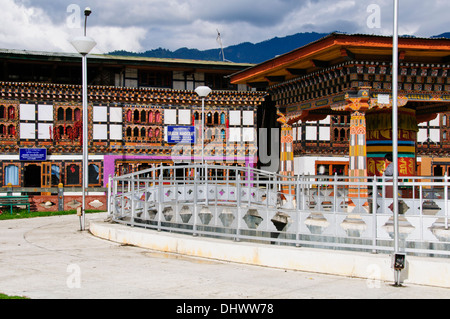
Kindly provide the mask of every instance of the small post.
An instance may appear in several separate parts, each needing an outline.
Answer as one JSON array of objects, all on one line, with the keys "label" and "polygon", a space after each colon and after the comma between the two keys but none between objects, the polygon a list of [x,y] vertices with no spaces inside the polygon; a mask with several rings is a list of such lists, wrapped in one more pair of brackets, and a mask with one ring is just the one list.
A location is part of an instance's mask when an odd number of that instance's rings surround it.
[{"label": "small post", "polygon": [[197,232],[196,234],[197,228],[198,208],[198,172],[196,167],[194,174],[194,200],[193,198],[194,210],[193,229],[193,236],[197,236]]},{"label": "small post", "polygon": [[163,206],[164,196],[163,178],[163,174],[162,169],[159,176],[159,186],[158,184],[159,194],[158,212],[158,216],[157,221],[158,226],[157,230],[160,231],[161,231],[161,227],[163,211],[164,204]]},{"label": "small post", "polygon": [[107,207],[108,215],[112,215],[111,207],[112,203],[112,201],[113,185],[111,173],[108,178],[108,182],[107,189],[108,192],[107,197]]},{"label": "small post", "polygon": [[64,184],[60,183],[58,185],[58,211],[64,211],[64,190],[63,185]]},{"label": "small post", "polygon": [[236,189],[237,189],[236,193],[237,197],[236,196],[237,204],[237,222],[236,237],[236,241],[240,242],[240,238],[241,219],[241,178],[239,173],[237,173],[236,176]]},{"label": "small post", "polygon": [[377,237],[377,197],[378,193],[377,186],[377,179],[375,174],[373,178],[372,200],[372,204],[373,224],[373,244],[374,248],[372,249],[372,253],[377,253],[376,245]]},{"label": "small post", "polygon": [[444,194],[445,220],[445,229],[447,230],[449,229],[448,220],[448,176],[446,171],[444,178]]}]

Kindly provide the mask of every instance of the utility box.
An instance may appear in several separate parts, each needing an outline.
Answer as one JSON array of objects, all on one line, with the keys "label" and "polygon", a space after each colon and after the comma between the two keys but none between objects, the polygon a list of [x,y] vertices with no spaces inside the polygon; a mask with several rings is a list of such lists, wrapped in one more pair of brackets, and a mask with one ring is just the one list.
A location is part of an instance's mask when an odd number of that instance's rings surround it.
[{"label": "utility box", "polygon": [[398,253],[393,255],[393,266],[394,270],[402,270],[405,268],[406,260],[406,255],[404,254]]}]

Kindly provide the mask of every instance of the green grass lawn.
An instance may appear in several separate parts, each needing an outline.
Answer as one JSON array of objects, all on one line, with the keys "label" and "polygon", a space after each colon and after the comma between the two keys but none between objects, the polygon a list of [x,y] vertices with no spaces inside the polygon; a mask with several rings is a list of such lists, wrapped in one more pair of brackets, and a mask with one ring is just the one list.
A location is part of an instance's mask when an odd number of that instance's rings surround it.
[{"label": "green grass lawn", "polygon": [[19,296],[11,296],[4,294],[0,293],[0,299],[30,299],[30,298]]},{"label": "green grass lawn", "polygon": [[[19,219],[28,218],[41,217],[52,216],[65,215],[69,215],[76,214],[76,210],[63,211],[51,212],[33,212],[33,211],[29,213],[26,209],[22,210],[14,210],[12,214],[10,213],[9,208],[4,210],[3,211],[0,215],[0,220]],[[92,210],[87,210],[86,213],[95,213],[102,212],[104,211]]]}]

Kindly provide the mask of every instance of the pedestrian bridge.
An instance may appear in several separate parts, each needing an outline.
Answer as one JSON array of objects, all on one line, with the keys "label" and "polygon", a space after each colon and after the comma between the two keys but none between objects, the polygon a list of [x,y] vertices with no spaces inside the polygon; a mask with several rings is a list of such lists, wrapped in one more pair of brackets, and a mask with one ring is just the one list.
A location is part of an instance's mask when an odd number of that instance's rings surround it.
[{"label": "pedestrian bridge", "polygon": [[[381,177],[358,178],[342,176],[312,176],[308,175],[288,177],[248,167],[204,165],[185,165],[163,166],[117,177],[110,177],[108,211],[113,221],[127,225],[163,231],[261,243],[345,250],[390,253],[394,252],[394,237],[393,199],[388,196],[392,182]],[[402,177],[399,181],[399,230],[400,250],[410,255],[450,257],[449,200],[449,182],[447,176],[441,178],[431,177]]]}]

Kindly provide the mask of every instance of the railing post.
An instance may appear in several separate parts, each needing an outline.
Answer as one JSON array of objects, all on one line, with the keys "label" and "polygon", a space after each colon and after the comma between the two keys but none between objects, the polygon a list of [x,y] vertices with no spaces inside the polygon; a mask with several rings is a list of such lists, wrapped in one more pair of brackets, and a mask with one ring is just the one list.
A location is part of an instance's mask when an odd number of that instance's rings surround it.
[{"label": "railing post", "polygon": [[376,176],[373,177],[372,190],[372,205],[373,225],[373,247],[372,253],[377,253],[376,245],[377,241],[377,191],[377,180]]},{"label": "railing post", "polygon": [[296,244],[294,244],[298,247],[300,246],[299,242],[300,238],[300,222],[301,218],[300,205],[300,197],[301,191],[300,186],[301,188],[300,179],[300,175],[297,175],[296,192],[296,223],[295,227],[296,233]]},{"label": "railing post", "polygon": [[268,211],[270,199],[271,187],[272,189],[271,185],[272,185],[271,181],[271,177],[269,175],[268,180],[266,184],[266,211]]},{"label": "railing post", "polygon": [[305,195],[306,193],[306,189],[305,182],[306,180],[303,173],[301,176],[301,182],[302,180],[301,187],[301,210],[303,210],[304,212],[306,205],[306,199]]},{"label": "railing post", "polygon": [[143,220],[146,221],[150,219],[148,212],[148,191],[149,183],[148,179],[145,179],[144,182],[144,188],[143,192],[144,196],[143,195],[144,199],[143,211],[142,216],[143,216]]},{"label": "railing post", "polygon": [[198,209],[198,176],[197,169],[195,169],[194,178],[194,197],[193,201],[194,207],[194,211],[193,230],[193,236],[197,236],[196,231],[197,231],[197,227]]},{"label": "railing post", "polygon": [[108,177],[108,185],[107,189],[108,193],[107,194],[107,209],[108,215],[112,215],[111,207],[112,203],[112,190],[113,192],[112,178],[111,173]]},{"label": "railing post", "polygon": [[300,175],[297,175],[296,192],[296,207],[297,213],[299,212],[300,208],[300,196],[301,192],[300,187]]},{"label": "railing post", "polygon": [[134,226],[135,220],[134,222],[135,214],[135,188],[134,179],[134,175],[135,174],[131,175],[130,183],[131,183],[129,191],[131,200],[131,217],[130,222],[131,220],[131,226]]},{"label": "railing post", "polygon": [[163,211],[164,192],[163,177],[162,167],[161,165],[161,170],[159,176],[159,184],[158,189],[159,189],[158,193],[159,193],[158,213],[158,217],[157,222],[158,226],[157,230],[160,231],[161,231],[161,226]]},{"label": "railing post", "polygon": [[208,176],[208,165],[206,161],[205,164],[205,175],[204,179],[205,191],[205,204],[207,207],[209,202],[208,199],[208,185],[209,181]]},{"label": "railing post", "polygon": [[383,214],[386,214],[385,208],[386,204],[386,187],[385,183],[386,181],[385,175],[383,175],[381,176],[382,182],[382,192]]},{"label": "railing post", "polygon": [[124,197],[125,191],[125,184],[123,179],[121,179],[121,216],[119,217],[124,217],[125,209],[124,204],[125,206],[125,195]]},{"label": "railing post", "polygon": [[237,174],[236,179],[237,199],[236,197],[237,203],[237,222],[236,237],[236,241],[240,241],[240,237],[241,219],[241,178],[239,172],[238,174],[238,170],[236,170]]},{"label": "railing post", "polygon": [[338,205],[337,200],[337,173],[335,173],[334,176],[333,194],[333,199],[334,213],[336,213],[338,211],[337,206]]},{"label": "railing post", "polygon": [[250,165],[249,163],[247,170],[247,178],[248,194],[248,207],[252,206],[251,205],[251,192],[250,175]]},{"label": "railing post", "polygon": [[445,229],[447,230],[449,229],[448,222],[448,215],[449,217],[448,210],[448,178],[447,171],[444,176],[444,184],[445,182],[444,191],[444,199],[445,217]]}]

